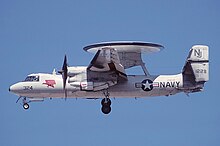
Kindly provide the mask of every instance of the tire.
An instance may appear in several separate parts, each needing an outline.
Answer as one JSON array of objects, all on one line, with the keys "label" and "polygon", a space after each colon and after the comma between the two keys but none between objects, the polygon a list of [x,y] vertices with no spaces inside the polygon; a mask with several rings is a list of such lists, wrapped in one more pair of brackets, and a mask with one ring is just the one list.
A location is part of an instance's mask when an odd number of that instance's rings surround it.
[{"label": "tire", "polygon": [[111,107],[109,106],[102,106],[102,108],[101,109],[104,114],[109,114],[111,111]]},{"label": "tire", "polygon": [[111,105],[111,101],[108,97],[107,99],[107,103],[105,100],[105,99],[106,98],[102,99],[101,104],[103,106],[110,106]]},{"label": "tire", "polygon": [[23,107],[25,110],[29,109],[29,104],[25,103],[24,102]]}]

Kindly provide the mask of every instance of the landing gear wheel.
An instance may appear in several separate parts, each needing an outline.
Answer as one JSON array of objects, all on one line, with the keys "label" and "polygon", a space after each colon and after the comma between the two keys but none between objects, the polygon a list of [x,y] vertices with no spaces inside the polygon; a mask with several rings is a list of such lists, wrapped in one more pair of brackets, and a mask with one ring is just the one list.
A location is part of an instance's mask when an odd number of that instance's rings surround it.
[{"label": "landing gear wheel", "polygon": [[104,106],[110,106],[111,104],[111,100],[108,98],[104,98],[103,100],[102,98],[101,105]]},{"label": "landing gear wheel", "polygon": [[101,103],[102,107],[101,109],[104,114],[109,114],[111,111],[111,101],[109,97],[110,95],[107,89],[102,91],[104,92],[103,93],[105,97],[106,98],[102,99]]},{"label": "landing gear wheel", "polygon": [[24,103],[23,106],[23,107],[25,110],[29,109],[29,104],[28,103]]},{"label": "landing gear wheel", "polygon": [[104,114],[109,114],[111,111],[111,107],[106,105],[103,105],[101,109]]}]

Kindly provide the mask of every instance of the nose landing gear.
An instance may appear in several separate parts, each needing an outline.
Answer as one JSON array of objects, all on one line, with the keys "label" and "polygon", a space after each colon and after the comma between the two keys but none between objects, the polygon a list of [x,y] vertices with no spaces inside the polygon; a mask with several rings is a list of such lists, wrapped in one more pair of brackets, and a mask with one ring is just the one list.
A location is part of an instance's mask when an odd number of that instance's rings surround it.
[{"label": "nose landing gear", "polygon": [[22,97],[23,108],[26,110],[30,108],[28,107],[30,107],[28,103],[31,101],[27,101],[27,98],[25,97],[20,96],[17,100],[16,103],[18,103],[18,102]]},{"label": "nose landing gear", "polygon": [[23,106],[23,107],[25,110],[29,109],[29,104],[28,103],[24,103]]},{"label": "nose landing gear", "polygon": [[23,107],[25,110],[29,109],[29,107],[30,107],[28,103],[33,102],[43,102],[44,100],[44,98],[33,98],[20,96],[16,102],[17,104],[19,100],[22,99],[22,103]]}]

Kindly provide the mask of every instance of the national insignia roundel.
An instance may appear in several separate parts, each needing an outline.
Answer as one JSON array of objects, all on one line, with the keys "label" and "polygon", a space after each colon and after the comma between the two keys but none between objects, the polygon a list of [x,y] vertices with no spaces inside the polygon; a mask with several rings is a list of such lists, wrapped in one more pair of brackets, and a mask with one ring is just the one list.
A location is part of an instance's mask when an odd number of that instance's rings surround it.
[{"label": "national insignia roundel", "polygon": [[142,89],[145,91],[151,91],[153,88],[153,81],[149,80],[150,79],[146,79],[142,81]]}]

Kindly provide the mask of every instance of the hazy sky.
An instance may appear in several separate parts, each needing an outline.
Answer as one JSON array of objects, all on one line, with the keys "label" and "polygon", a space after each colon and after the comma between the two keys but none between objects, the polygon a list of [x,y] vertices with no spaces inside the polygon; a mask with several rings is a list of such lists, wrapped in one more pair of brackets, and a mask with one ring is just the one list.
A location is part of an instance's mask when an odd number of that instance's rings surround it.
[{"label": "hazy sky", "polygon": [[[29,145],[33,146],[48,145],[59,146],[63,145],[68,146],[76,145],[81,146],[112,146],[117,145],[124,146],[165,146],[220,146],[220,99],[218,89],[219,78],[220,16],[220,2],[216,0],[184,0],[180,1],[172,0],[165,1],[161,0],[139,1],[116,0],[106,1],[102,0],[86,1],[61,0],[0,0],[0,65],[1,69],[0,78],[1,84],[0,93],[1,97],[0,108],[0,146],[20,146]],[[53,68],[60,69],[62,65],[64,54],[67,54],[69,65],[88,65],[94,55],[83,52],[82,48],[87,45],[93,43],[114,40],[130,40],[152,42],[164,45],[165,49],[159,53],[144,56],[144,60],[151,74],[175,74],[181,71],[191,46],[197,44],[207,44],[210,48],[210,80],[206,85],[204,92],[192,94],[188,98],[184,93],[168,97],[162,97],[144,98],[136,100],[131,98],[112,100],[112,112],[108,115],[103,115],[100,110],[100,100],[69,99],[66,101],[62,99],[45,100],[41,103],[31,103],[29,111],[24,111],[21,104],[16,104],[17,97],[7,91],[10,85],[25,78],[29,73],[44,72],[52,72]],[[134,74],[144,74],[139,69],[128,72]]]}]

